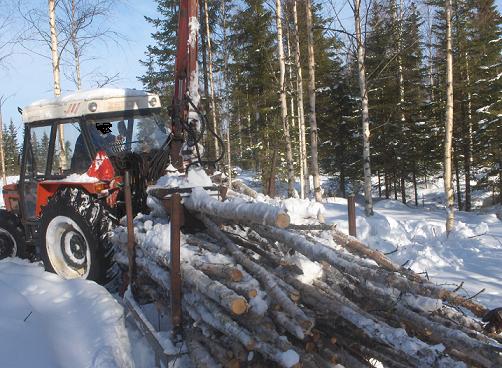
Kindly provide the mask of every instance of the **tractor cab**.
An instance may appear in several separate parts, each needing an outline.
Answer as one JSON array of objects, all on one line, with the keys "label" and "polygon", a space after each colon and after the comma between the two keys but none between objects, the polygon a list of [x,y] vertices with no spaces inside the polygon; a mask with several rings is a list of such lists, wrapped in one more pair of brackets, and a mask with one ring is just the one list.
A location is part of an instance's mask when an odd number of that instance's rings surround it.
[{"label": "tractor cab", "polygon": [[[106,279],[104,260],[100,249],[93,249],[88,240],[96,234],[89,234],[90,230],[105,231],[96,228],[92,217],[105,212],[109,218],[118,218],[124,214],[121,185],[124,170],[131,171],[135,211],[141,211],[146,203],[146,184],[162,174],[168,160],[169,130],[160,116],[160,99],[158,95],[132,89],[110,89],[106,88],[76,93],[50,100],[37,101],[23,109],[24,133],[20,178],[19,183],[3,186],[5,208],[0,214],[0,257],[24,254],[27,245],[41,246],[40,254],[47,268],[67,278],[80,277],[86,273],[89,278],[102,281]],[[95,256],[100,270],[83,264]],[[74,211],[62,202],[69,202]],[[3,218],[8,218],[10,223],[4,223]]]}]

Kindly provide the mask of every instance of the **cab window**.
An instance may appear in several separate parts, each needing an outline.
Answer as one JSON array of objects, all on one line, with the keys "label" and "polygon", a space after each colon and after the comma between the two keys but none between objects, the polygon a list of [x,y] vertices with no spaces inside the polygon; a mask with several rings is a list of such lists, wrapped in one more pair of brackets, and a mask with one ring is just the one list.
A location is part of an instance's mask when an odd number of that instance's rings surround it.
[{"label": "cab window", "polygon": [[155,149],[159,149],[164,143],[168,137],[164,122],[156,115],[151,116],[147,116],[112,119],[104,119],[89,121],[88,124],[91,142],[96,150],[105,150],[110,155],[126,151],[129,152],[145,153]]},{"label": "cab window", "polygon": [[30,128],[30,133],[26,165],[26,169],[25,176],[33,178],[43,178],[45,175],[48,159],[50,138],[51,130],[51,126],[47,126],[43,127]]},{"label": "cab window", "polygon": [[27,140],[26,151],[25,155],[26,159],[26,164],[24,170],[23,188],[24,204],[27,218],[34,218],[37,196],[37,188],[38,182],[44,179],[48,162],[49,150],[49,146],[51,134],[51,126],[46,126],[42,127],[33,127],[27,128],[26,134],[28,134]]},{"label": "cab window", "polygon": [[[91,160],[84,141],[78,121],[75,121],[57,125],[58,129],[56,136],[55,148],[52,169],[52,175],[66,175],[76,173],[81,174],[86,172],[91,162]],[[61,142],[65,142],[62,146]]]}]

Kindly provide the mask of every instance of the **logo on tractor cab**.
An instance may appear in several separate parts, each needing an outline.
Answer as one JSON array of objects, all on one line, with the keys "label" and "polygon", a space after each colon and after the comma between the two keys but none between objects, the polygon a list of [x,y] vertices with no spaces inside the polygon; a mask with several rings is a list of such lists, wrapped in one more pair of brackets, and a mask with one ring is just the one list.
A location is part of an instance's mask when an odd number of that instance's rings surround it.
[{"label": "logo on tractor cab", "polygon": [[68,106],[64,112],[66,114],[75,114],[80,106],[80,102],[76,103],[72,103],[68,105]]}]

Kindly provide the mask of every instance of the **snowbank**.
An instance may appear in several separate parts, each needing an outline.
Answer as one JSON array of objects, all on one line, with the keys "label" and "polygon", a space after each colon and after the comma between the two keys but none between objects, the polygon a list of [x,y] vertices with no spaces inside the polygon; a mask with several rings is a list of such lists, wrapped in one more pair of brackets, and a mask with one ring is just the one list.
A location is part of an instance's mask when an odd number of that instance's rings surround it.
[{"label": "snowbank", "polygon": [[[357,237],[375,249],[390,253],[389,257],[399,264],[404,264],[417,272],[426,272],[433,282],[445,284],[453,289],[463,281],[463,288],[459,292],[470,296],[485,288],[485,290],[477,299],[491,308],[502,306],[502,277],[500,271],[500,259],[502,259],[502,223],[494,213],[483,214],[478,212],[456,212],[456,223],[454,231],[447,237],[445,229],[445,209],[434,207],[408,206],[396,200],[381,200],[374,203],[374,216],[367,218],[364,214],[363,206],[358,204],[356,208],[357,221]],[[348,232],[347,215],[347,203],[345,199],[337,198],[326,204],[326,223],[335,223],[341,231]]]},{"label": "snowbank", "polygon": [[280,206],[285,209],[286,209],[291,219],[291,223],[300,224],[304,223],[306,219],[323,220],[324,216],[325,209],[323,204],[313,201],[306,199],[304,200],[296,198],[288,198],[280,202]]},{"label": "snowbank", "polygon": [[125,327],[123,309],[111,295],[102,287],[91,281],[79,280],[63,280],[57,275],[45,272],[40,266],[16,259],[9,258],[0,261],[0,294],[2,298],[0,305],[0,348],[1,366],[10,368],[23,367],[74,367],[125,368],[133,366],[128,335]]}]

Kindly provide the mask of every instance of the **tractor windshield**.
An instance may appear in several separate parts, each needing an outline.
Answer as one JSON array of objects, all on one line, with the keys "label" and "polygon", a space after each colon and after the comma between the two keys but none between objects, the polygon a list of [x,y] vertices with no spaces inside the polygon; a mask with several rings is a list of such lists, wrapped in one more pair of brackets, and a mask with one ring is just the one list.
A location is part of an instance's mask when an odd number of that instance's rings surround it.
[{"label": "tractor windshield", "polygon": [[[91,146],[92,144],[96,151],[104,150],[110,157],[124,152],[147,153],[155,149],[159,149],[166,142],[169,133],[165,126],[165,124],[158,114],[141,116],[98,119],[88,120],[84,123],[89,134]],[[85,172],[90,164],[82,133],[80,132],[75,144],[73,155],[71,161],[71,168],[72,172]]]},{"label": "tractor windshield", "polygon": [[130,151],[138,153],[146,153],[154,149],[160,148],[166,140],[168,135],[164,123],[157,114],[156,115],[144,116],[126,119],[105,119],[88,121],[88,125],[92,144],[99,150],[105,150],[110,156],[117,152]]}]

